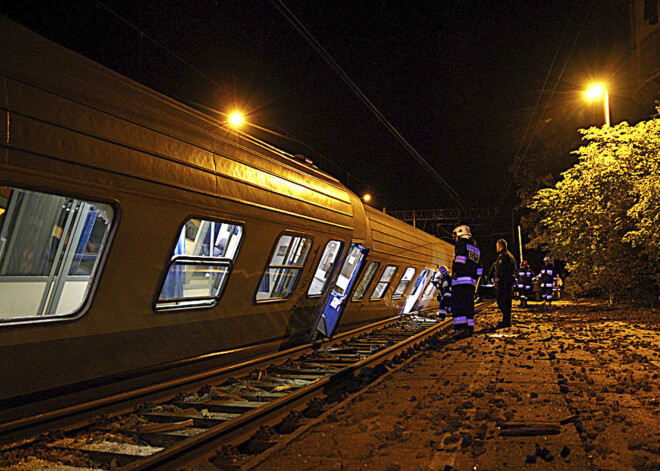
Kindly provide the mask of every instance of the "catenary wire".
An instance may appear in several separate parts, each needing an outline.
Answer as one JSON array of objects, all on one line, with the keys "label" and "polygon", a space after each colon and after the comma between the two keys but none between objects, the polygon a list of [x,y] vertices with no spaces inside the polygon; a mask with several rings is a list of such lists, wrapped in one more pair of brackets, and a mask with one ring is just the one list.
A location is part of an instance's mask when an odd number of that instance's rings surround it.
[{"label": "catenary wire", "polygon": [[[218,87],[222,86],[219,83],[181,57],[146,33],[103,3],[97,0],[94,2],[117,18],[133,30],[140,34],[139,67],[138,74],[141,75],[143,40],[145,38],[182,63]],[[287,138],[302,145],[313,152],[319,157],[341,171],[345,173],[350,183],[351,179],[358,182],[367,188],[371,189],[373,187],[313,148],[309,145],[290,133],[289,131],[284,131],[286,136],[268,129],[249,123],[252,126],[280,137]],[[204,108],[215,113],[224,114],[224,113],[195,102],[193,106]]]},{"label": "catenary wire", "polygon": [[[506,196],[510,190],[516,175],[532,144],[534,136],[535,136],[541,123],[563,74],[567,66],[573,51],[581,35],[585,25],[590,15],[596,0],[592,0],[588,10],[584,18],[580,28],[569,51],[565,61],[541,113],[537,121],[532,134],[528,140],[524,151],[518,158],[514,159],[514,169],[507,181],[507,185],[502,193],[496,210],[501,206]],[[544,92],[541,89],[541,94]]]},{"label": "catenary wire", "polygon": [[385,127],[426,171],[439,182],[442,187],[460,208],[464,207],[458,194],[416,150],[387,119],[369,99],[305,27],[284,3],[280,0],[270,0],[275,7],[292,25],[303,37],[310,45],[342,79]]}]

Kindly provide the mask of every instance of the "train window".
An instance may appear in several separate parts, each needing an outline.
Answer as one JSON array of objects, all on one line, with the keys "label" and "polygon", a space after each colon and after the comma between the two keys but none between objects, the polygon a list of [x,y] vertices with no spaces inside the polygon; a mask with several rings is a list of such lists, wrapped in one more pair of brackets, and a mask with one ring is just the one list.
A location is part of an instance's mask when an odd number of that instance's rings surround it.
[{"label": "train window", "polygon": [[0,187],[0,319],[27,318],[47,316],[63,316],[75,313],[81,309],[90,292],[108,243],[109,234],[114,216],[114,209],[107,204],[9,187]]},{"label": "train window", "polygon": [[410,267],[405,271],[403,276],[395,290],[392,296],[392,299],[400,299],[403,295],[415,274],[417,269]]},{"label": "train window", "polygon": [[350,248],[336,281],[333,291],[340,296],[344,296],[354,274],[357,266],[361,261],[361,251],[360,247],[356,245],[352,245]]},{"label": "train window", "polygon": [[211,307],[217,304],[229,277],[243,237],[243,227],[238,225],[193,218],[186,221],[179,234],[156,305],[156,310],[167,310],[188,308]]},{"label": "train window", "polygon": [[430,270],[426,269],[421,272],[414,285],[409,295],[411,297],[413,297],[417,295],[419,290],[423,287],[430,272]]},{"label": "train window", "polygon": [[372,293],[370,299],[379,299],[383,298],[398,268],[398,267],[389,265],[385,268],[382,275]]},{"label": "train window", "polygon": [[286,234],[281,236],[274,248],[270,263],[261,279],[256,297],[257,302],[276,299],[285,299],[291,297],[301,273],[304,264],[311,247],[311,239]]},{"label": "train window", "polygon": [[330,240],[327,244],[322,255],[307,294],[311,297],[314,296],[320,296],[323,292],[329,279],[329,276],[340,253],[343,247],[343,242],[336,240]]},{"label": "train window", "polygon": [[435,284],[434,286],[433,282],[428,282],[427,286],[422,295],[421,300],[423,301],[431,298],[433,295],[436,289]]},{"label": "train window", "polygon": [[368,287],[373,279],[379,268],[380,263],[375,261],[370,263],[365,272],[362,278],[355,291],[352,299],[356,300],[358,299],[362,299],[364,296]]}]

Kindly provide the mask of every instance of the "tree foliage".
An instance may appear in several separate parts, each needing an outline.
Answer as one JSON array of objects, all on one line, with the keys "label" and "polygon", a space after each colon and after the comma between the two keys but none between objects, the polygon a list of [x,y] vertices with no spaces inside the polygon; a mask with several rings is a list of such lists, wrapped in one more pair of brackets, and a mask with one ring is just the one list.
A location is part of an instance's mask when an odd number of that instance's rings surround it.
[{"label": "tree foliage", "polygon": [[583,291],[597,290],[607,294],[611,300],[635,300],[647,303],[657,303],[660,290],[660,118],[655,118],[632,126],[625,122],[614,126],[581,130],[585,144],[576,151],[578,163],[562,174],[562,178],[553,187],[540,189],[534,196],[530,208],[540,214],[541,218],[535,230],[536,236],[529,245],[549,251],[552,255],[565,261],[571,274],[572,285]]}]

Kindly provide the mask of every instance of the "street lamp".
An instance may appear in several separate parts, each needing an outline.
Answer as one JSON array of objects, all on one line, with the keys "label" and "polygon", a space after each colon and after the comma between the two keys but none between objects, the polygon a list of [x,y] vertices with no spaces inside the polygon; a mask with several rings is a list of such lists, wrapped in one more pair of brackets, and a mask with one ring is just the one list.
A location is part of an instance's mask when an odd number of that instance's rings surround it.
[{"label": "street lamp", "polygon": [[371,201],[371,194],[367,193],[362,196],[363,201],[367,202]]},{"label": "street lamp", "polygon": [[605,118],[605,125],[610,126],[609,98],[608,92],[606,88],[601,84],[595,84],[588,88],[585,92],[586,97],[590,101],[603,97],[604,114]]},{"label": "street lamp", "polygon": [[237,111],[230,113],[228,121],[229,123],[232,127],[237,128],[241,127],[244,122],[244,118],[243,114]]}]

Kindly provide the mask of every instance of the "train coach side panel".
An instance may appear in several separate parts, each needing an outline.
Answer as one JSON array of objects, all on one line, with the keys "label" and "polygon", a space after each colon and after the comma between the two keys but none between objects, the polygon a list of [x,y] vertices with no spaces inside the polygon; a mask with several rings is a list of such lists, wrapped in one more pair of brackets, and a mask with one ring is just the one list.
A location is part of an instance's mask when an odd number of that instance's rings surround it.
[{"label": "train coach side panel", "polygon": [[[5,319],[0,328],[0,370],[15,380],[0,383],[0,400],[97,379],[218,351],[237,351],[268,343],[274,346],[308,332],[321,298],[307,298],[306,291],[325,244],[331,239],[350,244],[355,223],[365,235],[364,211],[356,213],[356,197],[330,176],[283,153],[239,135],[218,131],[216,122],[0,19],[0,79],[5,85],[0,106],[5,126],[1,141],[0,181],[9,187],[111,204],[116,212],[106,259],[82,313],[63,318]],[[245,236],[220,302],[214,308],[159,312],[152,309],[183,223],[191,216],[243,226]],[[314,243],[292,298],[258,303],[254,296],[279,236],[286,230],[309,238]],[[229,354],[218,362],[236,360]]]},{"label": "train coach side panel", "polygon": [[[311,238],[315,244],[305,267],[315,266],[320,256],[320,248],[329,238],[350,241],[350,232],[284,215],[273,216],[263,209],[255,210],[239,203],[218,204],[212,199],[205,205],[195,207],[171,200],[156,200],[150,197],[110,188],[93,188],[82,183],[57,183],[58,190],[83,195],[92,200],[103,199],[102,195],[110,191],[121,204],[120,222],[89,308],[82,317],[72,320],[0,327],[0,369],[13,380],[0,384],[0,398],[10,398],[52,388],[95,379],[213,352],[239,350],[308,333],[319,300],[305,296],[312,270],[306,269],[292,298],[281,302],[254,303],[254,296],[273,247],[284,227]],[[151,306],[158,294],[164,271],[182,224],[190,215],[241,224],[246,232],[233,270],[219,304],[215,308],[154,313]],[[53,187],[52,175],[28,175],[30,183],[43,189]],[[26,176],[10,170],[4,176],[18,183]],[[236,361],[233,354],[220,361]]]},{"label": "train coach side panel", "polygon": [[410,283],[400,300],[391,298],[406,269],[410,267],[416,269],[414,281],[423,269],[436,270],[439,265],[450,265],[453,258],[453,245],[436,238],[401,221],[391,217],[370,207],[365,206],[370,228],[371,250],[366,263],[374,261],[381,263],[376,276],[381,275],[386,266],[391,265],[397,267],[397,271],[384,296],[380,299],[370,299],[377,280],[372,281],[364,297],[360,299],[354,299],[349,303],[340,326],[340,331],[345,331],[356,326],[398,314],[414,283]]}]

